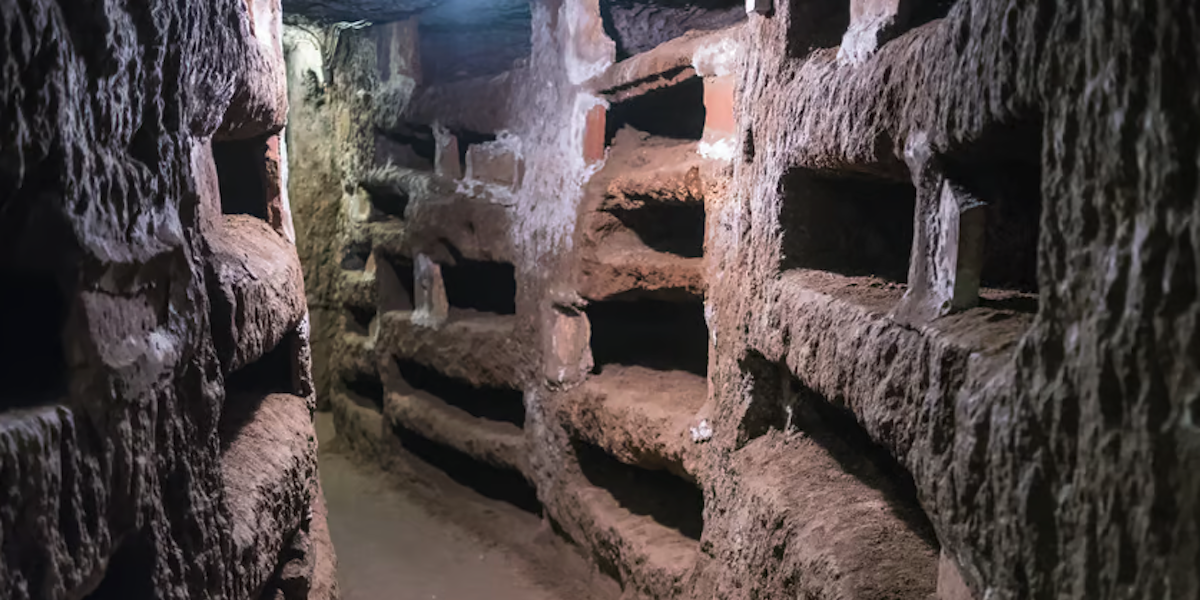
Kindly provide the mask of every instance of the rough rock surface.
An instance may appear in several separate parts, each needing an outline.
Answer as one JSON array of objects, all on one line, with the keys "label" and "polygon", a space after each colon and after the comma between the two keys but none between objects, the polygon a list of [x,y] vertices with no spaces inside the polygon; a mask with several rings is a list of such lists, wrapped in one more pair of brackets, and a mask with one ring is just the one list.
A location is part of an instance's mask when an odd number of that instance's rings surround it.
[{"label": "rough rock surface", "polygon": [[[23,362],[4,361],[0,407],[0,546],[0,588],[6,598],[249,598],[269,584],[282,540],[292,537],[312,500],[313,449],[298,439],[309,426],[310,397],[288,395],[290,418],[263,425],[258,457],[284,454],[299,479],[286,475],[273,500],[249,503],[228,491],[225,475],[249,468],[223,452],[219,425],[237,400],[226,388],[255,365],[229,373],[217,353],[213,270],[229,256],[209,244],[220,222],[223,188],[270,196],[261,209],[274,217],[273,227],[255,226],[265,243],[296,266],[293,247],[279,234],[290,227],[282,174],[264,155],[261,183],[232,181],[214,163],[211,141],[269,140],[282,129],[286,113],[279,2],[220,0],[200,3],[119,1],[84,5],[49,0],[17,0],[0,7],[0,270],[5,283],[0,357],[24,356]],[[224,347],[245,360],[278,345],[293,393],[308,394],[308,333],[300,287],[289,287],[298,296],[281,300],[291,331],[277,322],[263,328],[262,348]],[[223,317],[245,323],[244,305]],[[283,332],[295,343],[269,342]],[[284,437],[300,445],[277,445]]]},{"label": "rough rock surface", "polygon": [[[398,449],[398,429],[459,455],[469,475],[506,465],[532,483],[544,514],[632,598],[1012,599],[1025,598],[1192,598],[1200,591],[1200,445],[1196,338],[1197,216],[1197,11],[1183,0],[1101,0],[1085,7],[1044,0],[826,3],[784,0],[745,19],[742,3],[534,1],[529,62],[498,76],[443,84],[400,69],[415,57],[380,59],[371,30],[354,34],[335,65],[327,117],[344,125],[335,141],[353,159],[304,176],[342,182],[337,194],[302,200],[337,218],[335,261],[301,255],[307,269],[374,262],[374,273],[323,278],[330,290],[345,282],[339,321],[356,336],[354,359],[336,362],[330,379],[361,374],[371,384],[333,395],[339,429],[372,460],[391,466],[414,458]],[[410,359],[436,374],[523,391],[523,460],[511,459],[516,431],[492,440],[474,434],[494,426],[456,411],[450,397],[414,401],[407,381],[383,368]],[[473,144],[496,144],[520,175],[497,185],[432,172],[436,149],[449,134],[465,155]],[[474,260],[511,265],[517,285],[478,285],[467,297],[516,305],[503,315],[456,308],[452,271]],[[358,183],[389,154],[425,156],[430,168],[397,169],[389,185],[408,201],[401,217],[372,221],[371,194]],[[438,289],[440,277],[449,306],[443,321],[413,319],[415,286]],[[703,17],[691,29],[728,28],[715,34],[685,36],[662,16],[681,9]],[[968,210],[984,211],[982,234],[965,219]],[[372,127],[388,133],[378,153]],[[379,311],[369,314],[372,281]]]},{"label": "rough rock surface", "polygon": [[[227,397],[221,421],[221,476],[228,503],[235,564],[240,582],[258,582],[259,587],[239,590],[237,597],[256,597],[275,571],[279,557],[291,543],[287,538],[309,537],[299,529],[308,520],[316,472],[316,441],[309,409],[303,398],[287,394],[270,394],[263,396],[241,394]],[[308,581],[316,564],[304,564],[296,574],[290,560],[284,560],[280,572],[283,579]],[[313,558],[311,548],[305,553]],[[296,594],[284,594],[295,599]]]},{"label": "rough rock surface", "polygon": [[212,326],[218,355],[227,371],[234,371],[253,362],[273,348],[300,324],[305,315],[303,280],[299,261],[291,246],[276,234],[262,220],[244,215],[228,215],[221,226],[210,232],[208,239],[212,251],[210,281],[214,320]]}]

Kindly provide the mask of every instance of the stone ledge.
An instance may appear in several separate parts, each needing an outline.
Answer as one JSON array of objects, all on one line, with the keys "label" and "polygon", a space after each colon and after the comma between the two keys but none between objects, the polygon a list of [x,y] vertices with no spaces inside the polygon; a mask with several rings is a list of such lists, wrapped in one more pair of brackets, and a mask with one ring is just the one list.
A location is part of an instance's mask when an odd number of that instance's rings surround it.
[{"label": "stone ledge", "polygon": [[751,598],[764,591],[820,600],[863,599],[929,600],[937,589],[938,549],[923,533],[917,533],[875,480],[860,479],[871,468],[859,466],[853,475],[835,454],[806,434],[787,435],[774,431],[750,443],[734,455],[729,472],[740,474],[737,494],[724,496],[719,511],[728,518],[714,520],[708,527],[710,536],[741,540],[737,545],[724,545],[727,553],[707,559],[701,570],[712,570],[718,588],[711,593],[717,597],[736,580],[750,587],[736,594]]},{"label": "stone ledge", "polygon": [[206,237],[212,252],[209,262],[209,293],[213,303],[211,310],[214,341],[225,372],[232,372],[252,363],[272,349],[300,324],[307,312],[302,271],[294,247],[272,230],[265,221],[245,215],[226,215],[222,225],[209,232]]},{"label": "stone ledge", "polygon": [[601,74],[585,84],[595,92],[605,94],[613,101],[619,101],[676,83],[696,74],[694,65],[698,51],[715,47],[733,40],[741,29],[742,23],[719,31],[693,31],[615,64]]},{"label": "stone ledge", "polygon": [[650,249],[616,249],[602,248],[594,253],[583,257],[580,264],[581,270],[580,294],[585,298],[601,300],[632,292],[643,293],[649,296],[662,295],[673,297],[683,294],[699,297],[703,295],[705,284],[702,258],[685,258],[668,253],[654,251]]},{"label": "stone ledge", "polygon": [[533,364],[531,357],[534,351],[518,327],[520,320],[514,315],[473,316],[469,318],[459,318],[453,312],[449,321],[437,329],[419,326],[412,322],[410,312],[393,311],[381,315],[376,347],[382,356],[408,359],[435,370],[446,376],[457,378],[476,386],[522,389],[526,369]]},{"label": "stone ledge", "polygon": [[624,589],[631,588],[652,598],[673,598],[680,594],[700,555],[700,543],[658,523],[650,516],[634,514],[625,508],[605,489],[589,485],[585,480],[562,491],[560,500],[585,539],[575,541],[590,550],[597,562],[619,571]]},{"label": "stone ledge", "polygon": [[[491,201],[484,192],[477,196],[459,192],[455,182],[430,172],[394,168],[396,185],[412,197],[404,220],[379,221],[362,224],[360,232],[373,249],[392,255],[412,257],[419,253],[427,254],[439,262],[449,260],[455,253],[468,259],[512,262],[516,253],[510,235],[510,218],[507,206]],[[447,246],[453,246],[453,252]]]},{"label": "stone ledge", "polygon": [[428,393],[414,391],[410,393],[389,393],[385,399],[385,416],[394,426],[398,425],[420,434],[429,441],[452,448],[475,459],[496,467],[518,471],[523,474],[529,473],[524,437],[520,429],[514,425],[473,416]]},{"label": "stone ledge", "polygon": [[592,376],[583,384],[567,393],[557,404],[560,418],[576,438],[585,440],[602,449],[622,462],[651,470],[664,469],[686,479],[694,479],[687,468],[695,462],[688,428],[699,420],[695,416],[707,399],[707,382],[703,377],[685,372],[662,372],[644,368],[611,365],[605,367],[601,374]]},{"label": "stone ledge", "polygon": [[1012,353],[1034,318],[1032,314],[982,307],[940,318],[918,328],[893,321],[887,314],[903,291],[867,287],[868,294],[847,295],[846,283],[855,279],[819,272],[790,271],[774,283],[769,310],[750,332],[750,346],[774,361],[783,356],[790,370],[807,386],[827,398],[840,398],[877,442],[889,448],[896,457],[906,464],[909,450],[918,436],[918,423],[944,423],[943,415],[953,415],[955,397],[970,382],[980,382],[1013,369]]},{"label": "stone ledge", "polygon": [[330,403],[333,414],[338,443],[343,444],[355,455],[371,463],[380,459],[387,453],[384,446],[384,422],[382,414],[377,410],[359,405],[335,386],[330,393]]},{"label": "stone ledge", "polygon": [[288,394],[268,394],[264,396],[236,395],[226,399],[219,432],[222,438],[221,475],[232,535],[235,564],[243,597],[255,597],[276,571],[276,560],[287,541],[307,517],[316,473],[316,439],[306,399]]}]

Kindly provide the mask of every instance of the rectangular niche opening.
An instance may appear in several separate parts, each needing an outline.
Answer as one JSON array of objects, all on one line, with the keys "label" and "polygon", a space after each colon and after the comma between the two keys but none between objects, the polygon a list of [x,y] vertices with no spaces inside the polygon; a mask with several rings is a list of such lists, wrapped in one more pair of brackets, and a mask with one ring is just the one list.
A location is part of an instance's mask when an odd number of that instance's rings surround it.
[{"label": "rectangular niche opening", "polygon": [[782,270],[800,269],[824,271],[850,277],[873,276],[890,282],[903,283],[907,281],[914,229],[915,189],[911,182],[826,173],[804,169],[793,169],[785,175],[781,185],[783,200],[780,217],[783,239]]},{"label": "rectangular niche opening", "polygon": [[367,193],[370,204],[370,211],[368,215],[368,222],[374,222],[404,219],[406,210],[410,200],[410,196],[403,184],[403,172],[393,164],[390,163],[367,170],[358,183]]},{"label": "rectangular niche opening", "polygon": [[510,504],[524,511],[541,517],[542,507],[537,495],[537,490],[518,472],[493,466],[476,460],[471,456],[427,439],[416,432],[398,425],[392,427],[403,448],[420,460],[443,473],[458,484],[470,489],[482,496]]},{"label": "rectangular niche opening", "polygon": [[298,380],[295,370],[294,359],[299,342],[299,336],[295,331],[284,336],[276,346],[257,360],[225,376],[226,399],[222,407],[218,429],[221,451],[225,452],[238,437],[242,430],[253,418],[258,408],[269,395],[276,394],[297,394]]},{"label": "rectangular niche opening", "polygon": [[118,541],[118,545],[109,560],[103,578],[95,589],[82,600],[153,600],[160,597],[154,586],[154,574],[156,560],[154,550],[142,533],[138,532],[129,535]]},{"label": "rectangular niche opening", "polygon": [[344,307],[349,317],[346,323],[347,331],[355,335],[366,336],[370,334],[370,326],[377,312],[371,307],[348,305]]},{"label": "rectangular niche opening", "polygon": [[910,0],[906,24],[906,30],[910,30],[939,19],[945,18],[958,0]]},{"label": "rectangular niche opening", "polygon": [[384,405],[385,391],[381,380],[376,376],[366,373],[351,373],[342,375],[341,380],[346,395],[357,405],[378,412],[382,412]]},{"label": "rectangular niche opening", "polygon": [[703,204],[699,202],[651,202],[634,209],[615,208],[605,209],[611,214],[645,246],[656,251],[672,254],[686,258],[697,258],[703,256],[705,228],[705,213]]},{"label": "rectangular niche opening", "polygon": [[422,171],[433,171],[436,154],[436,141],[432,128],[426,125],[405,122],[402,126],[389,130],[376,129],[375,144],[375,165],[393,165],[400,168]]},{"label": "rectangular niche opening", "polygon": [[244,214],[267,220],[268,216],[267,200],[268,188],[266,176],[267,160],[267,138],[260,137],[246,140],[213,141],[211,147],[218,178],[221,201],[222,214]]},{"label": "rectangular niche opening", "polygon": [[618,131],[627,126],[655,137],[688,140],[699,140],[703,137],[706,114],[703,78],[692,77],[674,85],[653,90],[612,104],[608,111],[606,125],[606,144],[611,146]]},{"label": "rectangular niche opening", "polygon": [[456,257],[453,265],[441,265],[441,272],[447,300],[451,310],[456,312],[471,311],[504,315],[516,314],[516,297],[517,291],[515,269],[512,264],[492,261],[478,261]]},{"label": "rectangular niche opening", "polygon": [[370,248],[368,244],[354,244],[346,248],[340,266],[341,270],[352,271],[364,271],[370,258]]},{"label": "rectangular niche opening", "polygon": [[788,0],[788,20],[787,53],[789,57],[802,58],[819,49],[839,47],[851,20],[851,0]]},{"label": "rectangular niche opening", "polygon": [[276,346],[255,361],[227,375],[225,379],[225,384],[227,398],[236,395],[248,395],[261,396],[274,393],[282,393],[293,394],[297,393],[296,376],[293,363],[299,338],[297,333],[293,332],[284,336]]},{"label": "rectangular niche opening", "polygon": [[649,470],[625,464],[598,447],[575,439],[572,444],[577,461],[585,477],[590,484],[607,491],[621,507],[636,515],[648,516],[661,526],[691,540],[700,541],[704,526],[703,512],[704,502],[703,492],[694,484],[664,470]]},{"label": "rectangular niche opening", "polygon": [[616,60],[620,61],[654,48],[665,42],[679,37],[691,31],[705,31],[721,29],[746,20],[745,0],[702,0],[687,2],[668,0],[648,0],[635,2],[628,0],[600,0],[600,11],[605,34],[616,44]]},{"label": "rectangular niche opening", "polygon": [[477,387],[464,380],[448,376],[412,360],[396,359],[395,363],[400,375],[402,389],[396,390],[403,394],[426,393],[477,418],[507,423],[523,428],[526,421],[523,390],[491,387]]},{"label": "rectangular niche opening", "polygon": [[845,472],[883,493],[894,514],[911,530],[935,550],[939,545],[932,524],[919,502],[916,485],[910,472],[899,463],[888,450],[875,442],[849,409],[837,405],[802,383],[785,364],[769,361],[758,352],[752,352],[740,362],[743,374],[750,379],[751,401],[739,425],[737,443],[739,449],[754,440],[773,431],[784,435],[803,434],[825,450]]},{"label": "rectangular niche opening", "polygon": [[375,262],[379,312],[384,313],[392,311],[412,311],[414,307],[414,270],[413,265],[409,260],[396,257],[387,257],[377,254]]},{"label": "rectangular niche opening", "polygon": [[32,407],[60,399],[68,393],[69,373],[64,351],[63,334],[68,312],[67,300],[57,279],[48,272],[8,268],[0,270],[0,281],[4,281],[5,291],[0,294],[0,380],[4,381],[0,389],[0,410]]},{"label": "rectangular niche opening", "polygon": [[638,366],[661,371],[683,371],[703,377],[707,376],[708,354],[708,331],[702,302],[696,300],[685,302],[674,302],[643,298],[628,300],[619,299],[592,303],[586,309],[591,328],[591,350],[597,372],[602,373],[605,367],[611,365]]},{"label": "rectangular niche opening", "polygon": [[496,135],[487,133],[480,133],[467,130],[457,130],[452,132],[455,136],[457,141],[458,157],[460,168],[460,173],[467,173],[467,153],[471,146],[493,142],[497,139]]},{"label": "rectangular niche opening", "polygon": [[983,260],[980,272],[980,306],[1031,313],[1037,312],[1039,288],[1037,270],[1042,204],[1042,177],[1041,166],[1042,118],[1038,115],[1017,122],[996,124],[986,129],[975,141],[950,148],[941,159],[947,178],[967,191],[977,201],[984,203],[984,224]]}]

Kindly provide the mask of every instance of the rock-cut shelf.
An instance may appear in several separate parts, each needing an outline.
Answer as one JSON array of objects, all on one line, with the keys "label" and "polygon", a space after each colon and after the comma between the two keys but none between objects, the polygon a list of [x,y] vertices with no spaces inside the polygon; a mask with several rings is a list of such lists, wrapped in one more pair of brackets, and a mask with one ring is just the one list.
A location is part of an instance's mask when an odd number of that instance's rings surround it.
[{"label": "rock-cut shelf", "polygon": [[[309,406],[304,398],[284,393],[255,394],[238,392],[227,398],[223,408],[219,431],[221,439],[221,478],[229,516],[237,568],[246,574],[239,581],[260,586],[266,583],[273,573],[277,557],[291,536],[307,518],[316,484],[316,439]],[[245,596],[257,595],[258,590],[247,588]]]},{"label": "rock-cut shelf", "polygon": [[384,415],[393,425],[417,432],[431,442],[452,448],[479,461],[500,468],[513,470],[525,474],[529,472],[527,464],[525,438],[520,428],[512,424],[474,416],[461,409],[451,405],[434,395],[423,391],[409,389],[404,392],[393,392],[386,395]]},{"label": "rock-cut shelf", "polygon": [[647,469],[664,469],[686,479],[691,479],[686,468],[690,462],[691,441],[689,431],[707,398],[707,383],[704,377],[684,371],[661,371],[638,366],[606,365],[600,374],[593,375],[581,385],[570,391],[560,406],[560,417],[578,439],[582,439],[602,449],[621,462]]},{"label": "rock-cut shelf", "polygon": [[212,252],[209,264],[210,276],[209,281],[213,335],[218,354],[227,373],[235,371],[256,361],[273,348],[302,321],[307,313],[302,270],[294,247],[262,220],[246,215],[226,215],[217,227],[205,235]]}]

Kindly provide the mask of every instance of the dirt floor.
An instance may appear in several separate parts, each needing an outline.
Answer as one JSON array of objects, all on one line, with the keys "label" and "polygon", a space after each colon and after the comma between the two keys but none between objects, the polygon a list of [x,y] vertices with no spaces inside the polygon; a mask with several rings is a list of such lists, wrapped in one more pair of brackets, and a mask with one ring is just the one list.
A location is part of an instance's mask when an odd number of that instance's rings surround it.
[{"label": "dirt floor", "polygon": [[434,512],[424,501],[407,493],[390,477],[373,468],[359,465],[336,449],[332,416],[327,413],[318,413],[317,418],[321,478],[329,511],[328,522],[338,555],[338,578],[343,600],[437,600],[559,600],[564,597],[556,591],[538,584],[522,562],[510,549],[486,541]]}]

